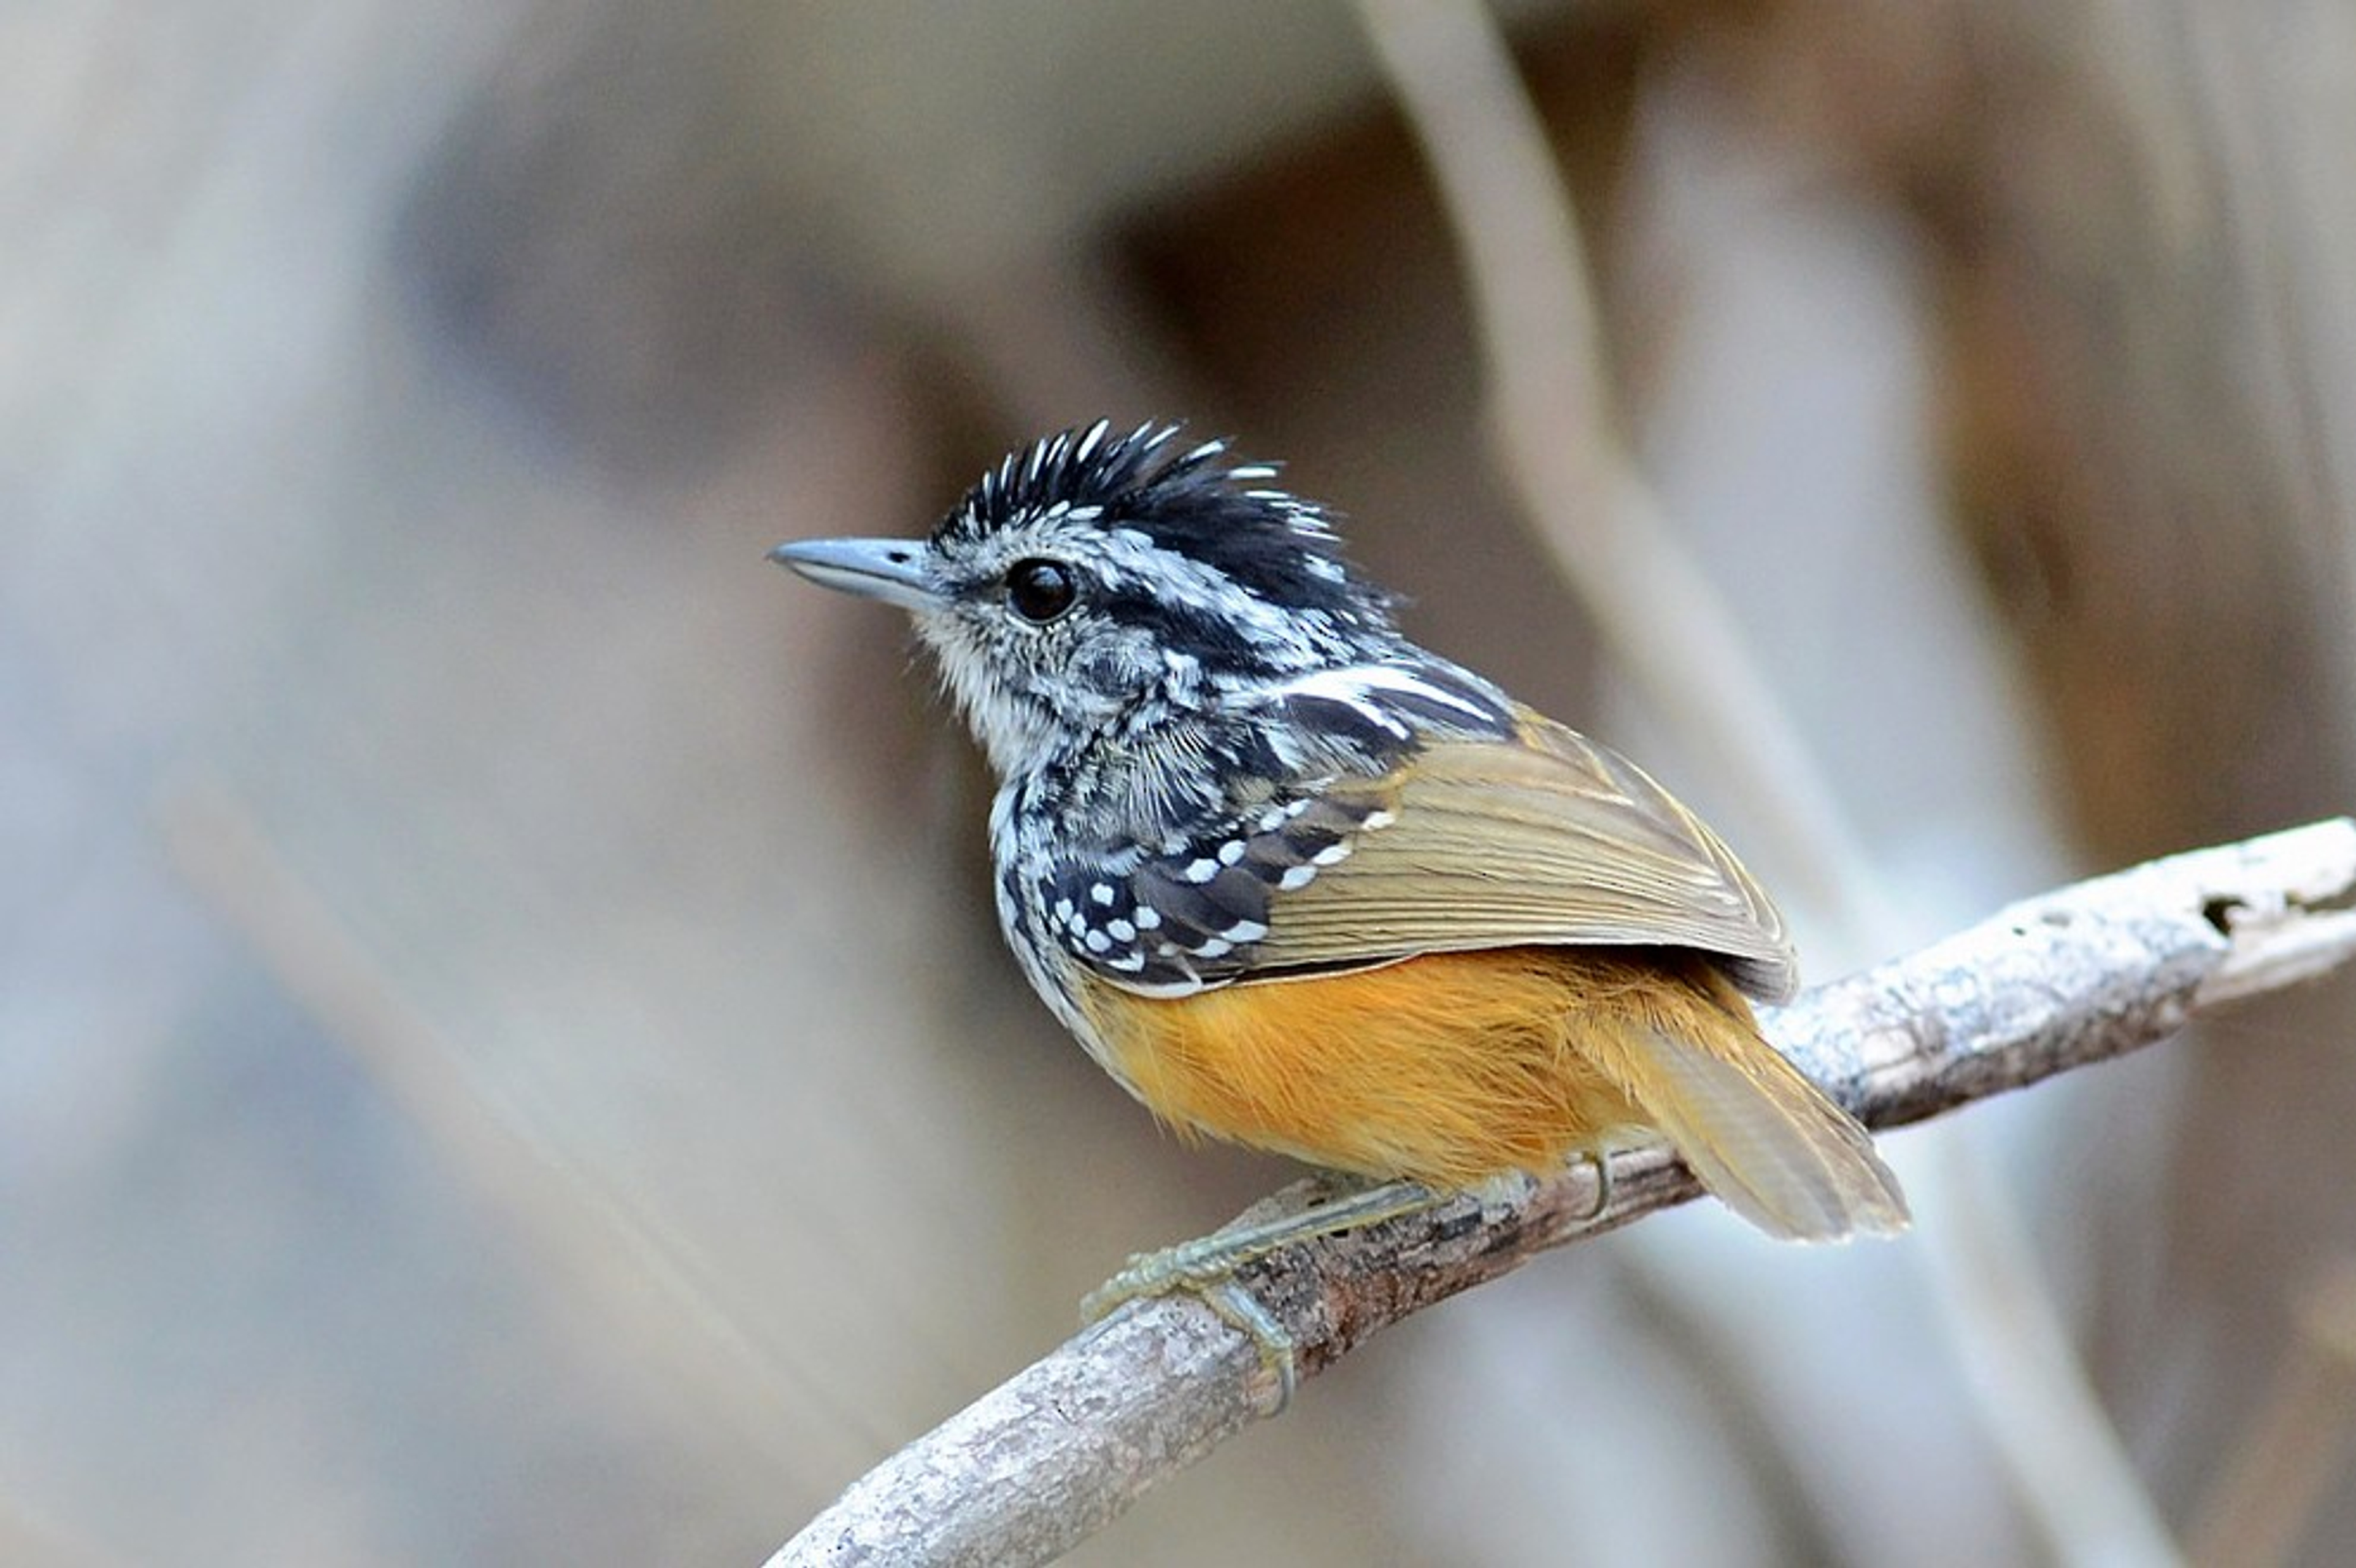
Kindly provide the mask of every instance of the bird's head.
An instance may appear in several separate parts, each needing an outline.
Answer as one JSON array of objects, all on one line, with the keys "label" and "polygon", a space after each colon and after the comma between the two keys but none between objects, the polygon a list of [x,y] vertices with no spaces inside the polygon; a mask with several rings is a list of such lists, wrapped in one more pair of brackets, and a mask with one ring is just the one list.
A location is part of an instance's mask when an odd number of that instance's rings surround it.
[{"label": "bird's head", "polygon": [[924,539],[823,539],[781,545],[771,558],[819,583],[907,608],[955,699],[1002,777],[1036,767],[1095,739],[1215,705],[1224,694],[1324,667],[1378,657],[1398,643],[1387,598],[1344,560],[1326,511],[1272,486],[1273,466],[1236,463],[1220,441],[1178,449],[1176,425],[1146,425],[1117,437],[1101,422],[1046,438],[1001,460]]}]

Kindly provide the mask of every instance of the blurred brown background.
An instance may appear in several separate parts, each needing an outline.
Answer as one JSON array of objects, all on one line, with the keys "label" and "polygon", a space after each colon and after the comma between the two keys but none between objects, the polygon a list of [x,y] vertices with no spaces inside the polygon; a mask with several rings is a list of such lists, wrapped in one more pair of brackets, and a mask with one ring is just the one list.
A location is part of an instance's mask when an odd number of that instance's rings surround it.
[{"label": "blurred brown background", "polygon": [[[780,538],[920,529],[1005,445],[1073,421],[1184,415],[1349,512],[1361,559],[1413,596],[1416,634],[1641,756],[1744,844],[1746,805],[1699,744],[1628,702],[1490,467],[1461,280],[1427,177],[1344,5],[203,0],[169,7],[23,0],[0,11],[0,1550],[8,1563],[755,1562],[867,1466],[1062,1337],[1080,1295],[1131,1250],[1201,1232],[1288,1174],[1279,1162],[1173,1147],[1048,1022],[998,946],[980,858],[987,783],[886,615],[787,581],[759,559]],[[1566,1],[1512,8],[1523,64],[1583,208],[1629,440],[1799,719],[1916,942],[2080,870],[2342,810],[2356,795],[2356,13],[2331,0]],[[1988,1563],[2057,1554],[2020,1507],[1917,1247],[1776,1250],[1701,1207],[1561,1255],[1392,1334],[1082,1551],[1087,1563]],[[2356,1558],[2356,1478],[2341,1462],[2350,1322],[2325,1283],[2356,1253],[2356,1050],[2343,987],[1890,1144],[1940,1226],[1939,1138],[1968,1138],[2028,1228],[2150,1505],[2169,1528],[2318,1565]],[[2253,1467],[2269,1541],[2220,1499]],[[2313,1416],[2276,1462],[2262,1435],[2294,1405]],[[1815,976],[1868,960],[1818,930]]]}]

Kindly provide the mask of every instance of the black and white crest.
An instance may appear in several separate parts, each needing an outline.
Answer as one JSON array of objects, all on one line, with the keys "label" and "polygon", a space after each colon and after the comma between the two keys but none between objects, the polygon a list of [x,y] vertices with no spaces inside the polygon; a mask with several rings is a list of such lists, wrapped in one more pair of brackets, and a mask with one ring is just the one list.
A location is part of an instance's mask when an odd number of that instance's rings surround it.
[{"label": "black and white crest", "polygon": [[1360,575],[1346,559],[1328,509],[1275,486],[1278,464],[1236,461],[1224,438],[1181,449],[1179,424],[1149,422],[1118,437],[1102,421],[1046,437],[1006,456],[980,480],[932,534],[936,546],[954,546],[1042,519],[1068,518],[1201,563],[1267,603],[1331,618],[1338,625],[1378,635],[1391,632],[1392,597]]}]

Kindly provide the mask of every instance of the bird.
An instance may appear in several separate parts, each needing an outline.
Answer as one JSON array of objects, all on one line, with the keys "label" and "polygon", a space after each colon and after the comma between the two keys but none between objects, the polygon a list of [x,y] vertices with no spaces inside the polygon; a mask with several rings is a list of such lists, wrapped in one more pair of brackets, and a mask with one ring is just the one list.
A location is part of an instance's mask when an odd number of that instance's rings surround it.
[{"label": "bird", "polygon": [[1237,1267],[1292,1240],[1396,1215],[1515,1172],[1546,1175],[1629,1141],[1665,1139],[1708,1192],[1769,1235],[1806,1242],[1903,1230],[1904,1194],[1863,1127],[1767,1041],[1750,1004],[1788,1000],[1799,985],[1796,955],[1778,908],[1716,832],[1633,763],[1405,635],[1396,599],[1349,560],[1332,509],[1280,487],[1278,464],[1241,460],[1226,439],[1185,444],[1180,424],[1150,421],[1120,434],[1102,419],[1009,452],[923,539],[817,539],[779,545],[770,558],[819,584],[905,609],[998,780],[988,823],[996,912],[1008,945],[1047,1008],[1121,1086],[1183,1136],[1218,1138],[1290,1157],[1358,1184],[1358,1195],[1310,1212],[1137,1258],[1090,1300],[1096,1312],[1135,1296],[1193,1288],[1291,1370],[1280,1328],[1231,1282]]}]

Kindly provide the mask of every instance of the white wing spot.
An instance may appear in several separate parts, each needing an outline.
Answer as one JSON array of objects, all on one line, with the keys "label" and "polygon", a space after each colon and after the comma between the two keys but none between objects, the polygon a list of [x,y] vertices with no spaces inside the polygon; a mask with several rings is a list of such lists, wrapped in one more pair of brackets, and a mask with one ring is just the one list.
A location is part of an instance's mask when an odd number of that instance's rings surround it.
[{"label": "white wing spot", "polygon": [[1349,857],[1352,851],[1352,846],[1346,842],[1339,842],[1317,852],[1311,859],[1313,866],[1327,867],[1337,864]]},{"label": "white wing spot", "polygon": [[1132,942],[1136,934],[1136,926],[1128,920],[1117,918],[1108,923],[1107,929],[1114,940],[1125,944]]},{"label": "white wing spot", "polygon": [[1226,955],[1233,950],[1233,944],[1226,939],[1215,936],[1207,939],[1200,944],[1191,949],[1194,955],[1205,958],[1215,958]]},{"label": "white wing spot", "polygon": [[1261,923],[1247,920],[1237,922],[1221,933],[1223,938],[1230,943],[1246,944],[1259,940],[1269,934],[1269,927]]},{"label": "white wing spot", "polygon": [[1095,954],[1103,954],[1110,951],[1111,940],[1104,931],[1090,929],[1085,933],[1084,942],[1088,951]]},{"label": "white wing spot", "polygon": [[1207,883],[1216,876],[1220,868],[1218,862],[1209,859],[1198,859],[1189,864],[1183,873],[1184,880],[1195,883]]},{"label": "white wing spot", "polygon": [[1162,998],[1177,998],[1197,994],[1206,987],[1199,977],[1188,973],[1176,979],[1133,983],[1128,988],[1140,995]]},{"label": "white wing spot", "polygon": [[1281,891],[1295,891],[1308,885],[1316,876],[1319,868],[1313,865],[1301,865],[1288,869],[1280,878],[1279,886]]},{"label": "white wing spot", "polygon": [[1231,867],[1240,862],[1246,852],[1246,843],[1240,839],[1234,839],[1223,844],[1217,852],[1217,859],[1223,865]]},{"label": "white wing spot", "polygon": [[1114,902],[1114,891],[1107,882],[1098,881],[1091,887],[1089,896],[1099,906],[1108,907]]},{"label": "white wing spot", "polygon": [[1141,905],[1134,912],[1134,925],[1139,930],[1156,930],[1162,923],[1162,917],[1157,910],[1148,905]]}]

